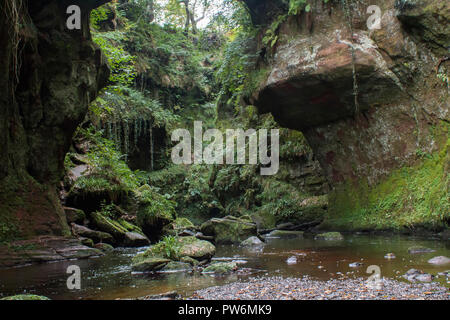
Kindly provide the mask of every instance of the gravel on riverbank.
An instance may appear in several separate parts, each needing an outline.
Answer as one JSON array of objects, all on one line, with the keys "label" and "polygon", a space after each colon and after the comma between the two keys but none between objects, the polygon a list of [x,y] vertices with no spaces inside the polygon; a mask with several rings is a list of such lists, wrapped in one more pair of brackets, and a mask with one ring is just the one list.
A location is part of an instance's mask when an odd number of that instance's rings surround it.
[{"label": "gravel on riverbank", "polygon": [[449,289],[441,286],[437,283],[415,284],[411,284],[388,279],[382,279],[380,289],[372,289],[368,287],[367,279],[360,278],[356,279],[334,279],[326,281],[319,281],[306,277],[300,278],[267,277],[251,278],[244,282],[236,282],[222,286],[212,287],[196,291],[189,299],[203,300],[450,300],[450,294]]}]

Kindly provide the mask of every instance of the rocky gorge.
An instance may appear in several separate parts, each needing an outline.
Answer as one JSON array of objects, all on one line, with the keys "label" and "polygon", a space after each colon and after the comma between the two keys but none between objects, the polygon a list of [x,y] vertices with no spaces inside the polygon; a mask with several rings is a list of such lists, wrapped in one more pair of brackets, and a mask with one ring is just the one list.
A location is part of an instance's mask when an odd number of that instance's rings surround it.
[{"label": "rocky gorge", "polygon": [[[37,3],[7,0],[0,5],[0,41],[3,45],[0,82],[2,93],[0,100],[0,266],[7,275],[11,267],[47,268],[38,265],[51,262],[64,268],[70,259],[91,266],[95,260],[115,264],[117,258],[132,280],[169,274],[188,274],[200,283],[225,284],[204,279],[250,277],[248,282],[185,293],[195,299],[236,298],[240,295],[222,296],[223,290],[241,291],[252,284],[262,288],[260,293],[242,293],[248,298],[266,298],[264,281],[276,288],[291,280],[274,278],[252,279],[251,275],[269,270],[266,277],[302,266],[306,274],[329,272],[329,282],[317,282],[306,278],[291,287],[306,286],[332,294],[279,293],[278,298],[349,298],[348,293],[364,281],[359,278],[345,285],[334,279],[346,268],[362,277],[363,259],[395,264],[401,256],[401,267],[386,264],[390,278],[385,283],[394,290],[361,297],[371,299],[426,297],[431,287],[407,286],[403,281],[433,283],[433,292],[428,298],[448,299],[448,248],[450,215],[449,188],[449,28],[450,8],[447,2],[432,0],[344,1],[246,0],[236,5],[241,18],[240,27],[210,25],[214,31],[185,30],[176,24],[158,24],[148,6],[128,1],[71,1],[82,8],[81,30],[68,30],[65,26],[68,2],[48,0]],[[205,128],[280,129],[280,169],[276,176],[261,177],[259,165],[174,165],[170,160],[170,134],[177,126],[192,129],[193,120],[202,120]],[[382,253],[371,247],[371,237],[388,236],[401,243],[401,249],[382,243]],[[405,249],[398,235],[412,236],[411,242],[434,240],[440,245]],[[381,11],[379,28],[369,29],[367,6],[377,6]],[[360,257],[344,251],[355,247],[354,241],[360,241],[374,252]],[[170,7],[159,10],[174,17],[181,13]],[[329,261],[341,264],[335,271]],[[316,252],[326,255],[316,261]],[[329,248],[337,250],[333,258]]]}]

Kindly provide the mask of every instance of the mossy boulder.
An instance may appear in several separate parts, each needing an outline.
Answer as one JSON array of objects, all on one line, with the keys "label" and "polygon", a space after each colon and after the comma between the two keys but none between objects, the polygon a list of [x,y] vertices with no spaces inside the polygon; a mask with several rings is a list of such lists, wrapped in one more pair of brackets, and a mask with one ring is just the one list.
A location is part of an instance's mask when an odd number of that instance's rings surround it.
[{"label": "mossy boulder", "polygon": [[188,263],[192,266],[197,266],[199,263],[199,261],[193,258],[185,256],[186,257],[181,257],[180,260],[181,262]]},{"label": "mossy boulder", "polygon": [[179,245],[178,254],[181,257],[189,257],[201,261],[201,260],[210,259],[215,253],[216,248],[213,244],[209,242],[204,240],[200,240],[194,237],[180,237],[178,240],[178,247]]},{"label": "mossy boulder", "polygon": [[99,230],[111,234],[118,243],[122,243],[128,230],[119,223],[108,217],[104,216],[99,212],[95,212],[91,214],[91,223]]},{"label": "mossy boulder", "polygon": [[94,247],[94,241],[92,239],[88,238],[84,238],[80,239],[82,245],[90,247]]},{"label": "mossy boulder", "polygon": [[106,253],[114,251],[114,247],[106,243],[98,243],[93,246],[97,249],[98,249],[103,252]]},{"label": "mossy boulder", "polygon": [[[215,246],[208,241],[200,240],[194,237],[167,237],[155,245],[151,246],[148,250],[135,256],[132,261],[133,265],[133,270],[142,271],[156,271],[163,268],[165,264],[159,267],[158,263],[174,261],[178,261],[192,265],[197,265],[199,261],[210,259],[215,253]],[[147,262],[143,265],[140,263]]]},{"label": "mossy boulder", "polygon": [[166,266],[172,260],[161,257],[147,257],[141,261],[137,262],[132,265],[132,270],[138,272],[149,272],[156,271],[160,270]]},{"label": "mossy boulder", "polygon": [[203,270],[202,273],[206,273],[223,274],[232,272],[236,270],[237,268],[237,264],[233,262],[218,262],[210,265]]},{"label": "mossy boulder", "polygon": [[176,261],[172,261],[167,264],[160,270],[163,272],[183,272],[190,271],[193,269],[192,268],[191,264],[183,262]]},{"label": "mossy boulder", "polygon": [[177,218],[171,223],[167,225],[163,228],[163,233],[164,235],[175,236],[179,235],[181,233],[186,230],[194,232],[196,229],[195,225],[188,219],[183,217],[184,218]]},{"label": "mossy boulder", "polygon": [[86,218],[86,216],[83,210],[74,208],[65,207],[63,208],[66,215],[66,219],[69,225],[72,223],[83,224],[83,223]]},{"label": "mossy boulder", "polygon": [[148,185],[144,185],[136,191],[136,199],[138,203],[137,223],[144,233],[150,240],[155,241],[162,236],[164,227],[173,222],[176,215],[175,208],[175,203],[165,198],[156,192]]},{"label": "mossy boulder", "polygon": [[22,294],[20,295],[16,295],[3,298],[0,299],[1,300],[52,300],[48,298],[47,297],[43,296],[28,294]]},{"label": "mossy boulder", "polygon": [[245,240],[240,243],[240,246],[245,247],[249,247],[260,246],[264,245],[264,241],[263,243],[258,237],[254,236],[251,237]]},{"label": "mossy boulder", "polygon": [[201,232],[205,235],[214,237],[215,243],[222,244],[238,244],[252,236],[256,236],[258,235],[256,224],[232,216],[228,216],[224,218],[214,218],[204,223],[201,227]]},{"label": "mossy boulder", "polygon": [[71,224],[73,234],[81,237],[86,238],[93,239],[91,240],[95,243],[104,242],[102,243],[114,244],[115,242],[114,238],[109,233],[98,231],[93,230],[84,226],[78,225],[74,223]]},{"label": "mossy boulder", "polygon": [[326,232],[328,233],[323,233],[316,235],[314,239],[317,240],[338,241],[345,240],[341,233],[337,232]]}]

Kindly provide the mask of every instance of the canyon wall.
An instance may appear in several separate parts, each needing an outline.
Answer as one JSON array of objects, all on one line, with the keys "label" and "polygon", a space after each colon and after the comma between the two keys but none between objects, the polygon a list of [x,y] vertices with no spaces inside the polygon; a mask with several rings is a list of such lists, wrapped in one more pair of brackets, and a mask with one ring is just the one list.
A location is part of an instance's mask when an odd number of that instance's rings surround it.
[{"label": "canyon wall", "polygon": [[[24,238],[45,234],[67,235],[69,232],[57,194],[57,186],[63,173],[65,155],[69,149],[74,131],[84,118],[90,102],[96,97],[97,93],[107,82],[109,75],[109,70],[101,52],[91,41],[89,26],[89,14],[92,9],[106,2],[105,0],[75,1],[46,0],[42,1],[17,1],[7,0],[0,3],[0,43],[2,47],[0,54],[0,86],[1,90],[0,103],[0,226],[0,241],[16,238]],[[69,16],[66,12],[69,5],[78,5],[81,9],[81,30],[67,30],[66,21]]]},{"label": "canyon wall", "polygon": [[[324,225],[349,229],[382,227],[390,223],[378,223],[369,216],[379,214],[382,220],[394,219],[402,227],[424,226],[438,229],[445,228],[450,218],[448,195],[449,180],[448,175],[448,132],[450,115],[448,81],[450,34],[450,3],[443,1],[380,1],[311,1],[310,10],[304,10],[300,15],[289,15],[277,30],[278,38],[270,48],[260,40],[259,48],[263,54],[264,66],[268,76],[249,100],[263,113],[271,112],[280,126],[303,131],[321,165],[333,190],[330,195],[329,217]],[[254,22],[263,23],[258,17],[270,17],[268,1],[253,2],[247,1]],[[371,15],[367,10],[370,5],[377,5],[381,10],[381,27],[369,31],[367,22]],[[278,10],[283,10],[283,1],[279,1]],[[270,20],[266,20],[266,30],[270,28]],[[265,35],[263,30],[260,39]]]}]

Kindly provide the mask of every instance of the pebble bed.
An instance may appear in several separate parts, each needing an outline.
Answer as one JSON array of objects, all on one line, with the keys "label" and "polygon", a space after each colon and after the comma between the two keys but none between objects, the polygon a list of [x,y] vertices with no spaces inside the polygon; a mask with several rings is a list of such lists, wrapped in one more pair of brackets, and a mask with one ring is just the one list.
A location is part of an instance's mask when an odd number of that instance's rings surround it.
[{"label": "pebble bed", "polygon": [[230,284],[203,289],[195,292],[189,299],[198,300],[317,300],[450,300],[450,294],[449,289],[441,286],[437,283],[428,283],[422,284],[401,282],[389,279],[382,279],[380,288],[372,288],[368,286],[367,278],[345,279],[334,279],[326,281],[322,281],[314,280],[308,277],[298,278],[268,277],[258,277],[242,282],[238,281]]}]

